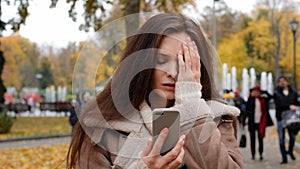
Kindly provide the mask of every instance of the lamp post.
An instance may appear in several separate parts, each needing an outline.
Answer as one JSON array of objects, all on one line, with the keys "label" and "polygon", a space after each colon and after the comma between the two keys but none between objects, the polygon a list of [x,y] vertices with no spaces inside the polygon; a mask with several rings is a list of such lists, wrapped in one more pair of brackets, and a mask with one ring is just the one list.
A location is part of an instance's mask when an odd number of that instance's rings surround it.
[{"label": "lamp post", "polygon": [[293,69],[294,76],[293,74],[294,78],[294,87],[297,92],[297,86],[296,71],[296,42],[297,38],[296,37],[296,33],[298,25],[298,21],[294,19],[290,22],[290,26],[293,34],[294,51],[294,68],[293,66],[294,70]]},{"label": "lamp post", "polygon": [[41,81],[43,77],[43,75],[39,73],[38,72],[35,76],[35,77],[37,80],[38,84],[38,88],[41,90],[42,89],[41,85]]}]

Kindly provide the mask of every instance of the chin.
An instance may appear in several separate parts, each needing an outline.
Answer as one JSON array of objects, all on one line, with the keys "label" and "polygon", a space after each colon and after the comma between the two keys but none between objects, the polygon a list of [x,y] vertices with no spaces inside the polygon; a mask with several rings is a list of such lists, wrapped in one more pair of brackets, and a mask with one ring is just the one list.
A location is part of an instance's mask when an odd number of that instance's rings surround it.
[{"label": "chin", "polygon": [[159,90],[161,91],[156,93],[159,97],[169,100],[174,100],[175,98],[175,93],[173,92],[168,91],[164,90]]},{"label": "chin", "polygon": [[166,94],[167,97],[165,98],[168,100],[174,100],[175,99],[175,95],[174,94],[172,95],[168,95]]}]

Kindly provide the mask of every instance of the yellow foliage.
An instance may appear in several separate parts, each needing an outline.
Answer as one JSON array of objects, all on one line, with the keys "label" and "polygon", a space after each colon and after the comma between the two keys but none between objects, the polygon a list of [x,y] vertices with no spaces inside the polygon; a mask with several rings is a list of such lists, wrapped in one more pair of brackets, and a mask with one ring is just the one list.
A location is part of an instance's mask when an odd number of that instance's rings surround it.
[{"label": "yellow foliage", "polygon": [[[263,71],[273,71],[273,57],[270,53],[274,48],[273,40],[270,35],[270,23],[265,20],[261,19],[255,22],[250,21],[248,27],[241,31],[235,34],[228,38],[224,38],[218,46],[218,52],[220,59],[222,63],[227,63],[229,68],[233,66],[237,67],[237,77],[240,81],[243,68],[248,68],[253,67],[259,73]],[[246,46],[247,41],[253,51],[251,51],[251,56],[248,56],[249,51],[249,46]],[[222,72],[221,67],[220,66],[218,72]]]},{"label": "yellow foliage", "polygon": [[96,81],[101,83],[106,81],[113,73],[115,69],[115,67],[120,56],[115,54],[111,55],[106,55],[103,59],[99,65],[97,72],[97,74]]},{"label": "yellow foliage", "polygon": [[243,31],[243,35],[246,36],[250,33],[252,34],[253,38],[253,39],[250,44],[254,46],[254,53],[256,53],[260,56],[264,56],[265,55],[271,50],[274,48],[273,45],[273,40],[271,36],[269,31],[271,26],[269,22],[263,19],[261,19],[255,22],[253,21],[249,23],[249,27],[247,27],[247,29]]},{"label": "yellow foliage", "polygon": [[1,157],[0,160],[1,168],[10,169],[54,169],[52,168],[58,169],[62,169],[67,167],[65,166],[66,160],[66,154],[68,150],[69,144],[64,144],[62,145],[43,146],[37,147],[30,147],[20,148],[8,149],[0,150]]},{"label": "yellow foliage", "polygon": [[26,40],[23,40],[22,37],[18,36],[14,36],[12,35],[1,39],[1,49],[3,52],[6,62],[4,66],[3,72],[3,76],[4,85],[7,86],[14,86],[19,90],[20,90],[22,81],[20,74],[20,70],[19,70],[25,63],[27,58],[26,57],[26,53],[25,55],[26,48],[30,48],[27,45]]},{"label": "yellow foliage", "polygon": [[241,35],[235,34],[237,35],[233,35],[231,38],[225,39],[219,45],[218,50],[218,54],[222,63],[227,63],[228,67],[230,67],[235,66],[237,69],[237,77],[240,77],[242,73],[242,69],[247,65],[247,59],[246,48],[242,39],[240,36]]}]

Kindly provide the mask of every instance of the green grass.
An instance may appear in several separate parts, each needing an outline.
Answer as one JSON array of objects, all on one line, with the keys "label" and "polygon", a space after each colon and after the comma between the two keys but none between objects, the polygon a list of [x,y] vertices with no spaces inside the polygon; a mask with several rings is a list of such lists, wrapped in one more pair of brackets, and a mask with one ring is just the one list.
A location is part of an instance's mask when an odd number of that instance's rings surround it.
[{"label": "green grass", "polygon": [[13,125],[9,133],[5,134],[0,134],[0,139],[15,138],[25,137],[36,136],[50,135],[57,134],[63,134],[70,133],[71,131],[71,127],[68,120],[68,117],[17,117],[15,120]]},{"label": "green grass", "polygon": [[[14,122],[12,128],[8,134],[0,134],[0,139],[15,138],[34,136],[39,136],[55,134],[61,134],[70,133],[71,129],[71,127],[68,121],[68,117],[17,117],[17,118]],[[296,140],[300,145],[300,130],[296,138]]]}]

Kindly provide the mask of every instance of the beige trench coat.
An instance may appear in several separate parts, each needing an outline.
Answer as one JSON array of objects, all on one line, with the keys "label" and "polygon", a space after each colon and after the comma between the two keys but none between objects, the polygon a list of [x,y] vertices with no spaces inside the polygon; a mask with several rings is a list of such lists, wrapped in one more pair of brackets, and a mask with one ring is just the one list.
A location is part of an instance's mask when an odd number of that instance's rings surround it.
[{"label": "beige trench coat", "polygon": [[[236,124],[218,121],[214,121],[211,116],[204,116],[196,121],[193,125],[191,129],[188,130],[184,147],[185,151],[184,162],[188,169],[232,169],[243,168],[242,154],[239,148],[236,136]],[[88,168],[92,169],[125,168],[114,164],[116,156],[122,147],[124,152],[124,147],[123,145],[130,133],[128,131],[136,130],[137,126],[133,124],[122,121],[123,122],[114,121],[112,125],[104,125],[104,123],[98,121],[97,124],[103,124],[102,128],[98,130],[97,138],[93,139],[94,136],[89,136],[85,134],[83,145],[82,145],[79,158],[76,165],[76,169],[84,169]],[[227,107],[225,111],[236,111],[236,108],[226,105]],[[181,126],[181,131],[183,132],[188,128],[184,126]],[[132,147],[127,149],[130,153]],[[139,168],[138,166],[133,168]]]}]

